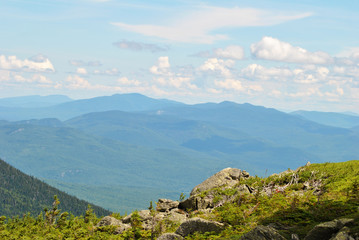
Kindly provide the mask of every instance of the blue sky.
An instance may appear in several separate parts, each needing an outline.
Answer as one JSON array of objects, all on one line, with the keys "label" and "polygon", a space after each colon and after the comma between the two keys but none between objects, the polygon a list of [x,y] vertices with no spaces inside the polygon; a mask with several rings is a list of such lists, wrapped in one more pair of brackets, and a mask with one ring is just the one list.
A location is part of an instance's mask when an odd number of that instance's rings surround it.
[{"label": "blue sky", "polygon": [[330,111],[359,111],[359,3],[355,1],[309,1],[305,0],[247,1],[154,1],[86,0],[1,0],[0,5],[0,97],[35,95],[63,94],[77,99],[119,93],[138,92],[154,98],[167,98],[188,103],[229,101],[244,102],[282,109],[295,110],[300,109]]}]

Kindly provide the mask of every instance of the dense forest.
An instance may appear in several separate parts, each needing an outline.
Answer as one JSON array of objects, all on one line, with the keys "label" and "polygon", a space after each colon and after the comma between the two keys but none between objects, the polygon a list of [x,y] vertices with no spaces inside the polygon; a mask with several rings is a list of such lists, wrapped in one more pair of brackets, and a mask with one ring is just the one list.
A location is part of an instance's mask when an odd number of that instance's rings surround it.
[{"label": "dense forest", "polygon": [[[67,194],[31,176],[25,174],[0,159],[0,215],[11,216],[21,215],[29,213],[32,215],[36,216],[42,212],[44,208],[52,206],[54,195],[58,196],[61,200],[60,208],[71,213],[76,216],[84,214],[89,204],[89,203]],[[108,215],[110,212],[98,206],[93,206],[94,212],[99,216]]]}]

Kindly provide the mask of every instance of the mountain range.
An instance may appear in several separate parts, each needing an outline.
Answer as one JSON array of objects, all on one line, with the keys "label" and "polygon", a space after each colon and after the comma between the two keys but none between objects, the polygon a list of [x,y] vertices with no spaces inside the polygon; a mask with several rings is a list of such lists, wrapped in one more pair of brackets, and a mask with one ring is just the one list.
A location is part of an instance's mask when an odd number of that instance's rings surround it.
[{"label": "mountain range", "polygon": [[[322,117],[316,118],[302,112],[285,113],[274,109],[257,106],[246,103],[240,104],[232,102],[210,103],[190,105],[163,99],[154,99],[138,94],[117,94],[112,96],[99,97],[81,100],[70,100],[66,97],[60,97],[60,102],[53,105],[46,105],[47,97],[37,98],[37,103],[32,105],[18,98],[12,104],[11,99],[0,99],[0,156],[6,161],[22,171],[38,178],[69,193],[114,211],[127,211],[143,208],[152,200],[156,200],[158,196],[176,199],[182,192],[187,194],[194,183],[199,182],[221,169],[229,166],[247,170],[253,175],[265,175],[304,165],[307,161],[316,162],[334,162],[359,159],[359,133],[356,121],[357,117],[340,113],[336,114],[320,113]],[[332,119],[323,122],[325,118]]]}]

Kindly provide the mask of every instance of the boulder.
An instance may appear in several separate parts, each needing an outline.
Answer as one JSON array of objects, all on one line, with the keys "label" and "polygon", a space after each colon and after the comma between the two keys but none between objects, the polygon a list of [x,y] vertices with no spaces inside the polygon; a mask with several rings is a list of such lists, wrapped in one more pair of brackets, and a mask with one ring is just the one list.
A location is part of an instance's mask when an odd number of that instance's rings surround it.
[{"label": "boulder", "polygon": [[350,224],[355,220],[351,219],[348,219],[344,218],[342,219],[336,219],[332,221],[321,223],[315,226],[307,235],[304,239],[305,240],[312,240],[325,239],[329,239],[341,229],[346,225]]},{"label": "boulder", "polygon": [[247,178],[250,176],[249,175],[246,171],[234,168],[227,168],[215,174],[198,185],[191,191],[190,196],[193,196],[201,192],[225,185],[230,186],[232,186],[238,183],[241,178]]},{"label": "boulder", "polygon": [[209,232],[213,232],[217,233],[221,232],[224,228],[224,224],[218,222],[205,220],[200,218],[192,218],[182,223],[176,231],[175,233],[184,237],[185,237],[196,232],[202,233]]},{"label": "boulder", "polygon": [[240,240],[274,240],[272,239],[279,240],[286,240],[286,238],[285,238],[281,235],[273,228],[272,227],[259,225],[251,231],[247,233],[240,238]]},{"label": "boulder", "polygon": [[346,227],[343,227],[336,235],[329,239],[332,240],[355,240],[354,238],[349,235],[350,229]]},{"label": "boulder", "polygon": [[99,227],[112,225],[113,226],[118,226],[122,224],[123,223],[119,220],[113,217],[109,216],[106,216],[104,217],[100,220],[96,226]]},{"label": "boulder", "polygon": [[173,233],[166,233],[162,235],[158,238],[156,239],[159,240],[183,240],[185,239],[181,236],[177,234]]},{"label": "boulder", "polygon": [[178,207],[179,203],[178,201],[175,201],[167,199],[159,199],[157,203],[156,210],[161,212],[165,212]]},{"label": "boulder", "polygon": [[127,230],[131,228],[130,224],[126,224],[119,220],[115,218],[110,216],[105,216],[107,217],[102,218],[98,224],[95,226],[99,228],[106,226],[116,226],[115,234],[120,234]]}]

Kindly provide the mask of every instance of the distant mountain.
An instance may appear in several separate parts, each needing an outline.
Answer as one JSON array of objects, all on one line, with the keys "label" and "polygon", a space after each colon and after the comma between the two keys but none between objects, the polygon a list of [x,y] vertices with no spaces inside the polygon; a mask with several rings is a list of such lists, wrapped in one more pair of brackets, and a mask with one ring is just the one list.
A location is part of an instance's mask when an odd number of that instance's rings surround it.
[{"label": "distant mountain", "polygon": [[[75,215],[84,215],[89,203],[67,194],[33,177],[27,175],[16,169],[0,159],[0,216],[4,215],[9,216],[21,215],[28,213],[28,212],[36,216],[46,207],[50,208],[52,205],[54,195],[57,195],[60,200],[60,204],[59,206],[62,211],[68,211]],[[100,216],[108,215],[110,212],[98,206],[92,205],[95,213]]]},{"label": "distant mountain", "polygon": [[140,94],[117,94],[110,96],[97,97],[88,99],[76,100],[52,106],[33,109],[7,106],[2,106],[0,103],[0,119],[4,120],[13,121],[48,118],[57,118],[61,120],[66,120],[87,113],[104,111],[115,110],[134,112],[142,111],[159,110],[163,108],[184,105],[184,104],[177,102],[164,99],[153,99]]},{"label": "distant mountain", "polygon": [[359,125],[359,117],[358,115],[356,116],[352,114],[347,114],[331,112],[327,112],[307,111],[296,111],[291,113],[291,114],[298,116],[300,116],[308,120],[309,120],[322,124],[330,126],[346,128],[351,128],[355,126]]},{"label": "distant mountain", "polygon": [[359,151],[358,147],[359,141],[359,137],[352,131],[348,129],[333,127],[320,124],[304,119],[301,117],[288,114],[269,108],[247,104],[238,104],[231,102],[224,102],[217,104],[211,103],[177,107],[164,109],[161,114],[165,116],[175,116],[190,120],[204,121],[219,126],[235,129],[244,132],[253,137],[267,140],[278,146],[285,147],[292,147],[317,156],[319,161],[344,161],[348,159],[356,159],[359,155]]},{"label": "distant mountain", "polygon": [[4,98],[0,98],[0,106],[12,108],[12,107],[19,108],[34,108],[47,107],[67,102],[72,101],[72,99],[66,96],[62,95],[53,95],[45,96],[33,95],[31,96],[16,97]]},{"label": "distant mountain", "polygon": [[[77,191],[87,191],[88,197],[94,194],[88,190],[107,186],[114,189],[129,188],[146,188],[154,189],[158,192],[164,193],[174,188],[178,196],[202,176],[220,169],[223,164],[227,165],[227,161],[188,149],[188,150],[167,149],[160,146],[155,149],[141,146],[131,145],[126,143],[87,134],[75,129],[67,127],[56,127],[44,126],[21,123],[4,123],[0,124],[0,152],[5,160],[17,168],[27,173],[42,179],[56,181],[58,187],[65,190],[67,186],[71,186],[76,183],[80,187],[73,191],[73,195]],[[142,204],[146,204],[151,200],[144,192],[141,196],[133,196],[135,201],[142,199]],[[132,209],[124,209],[122,204],[114,197],[113,202],[117,202],[117,208],[111,210],[124,212]],[[107,208],[100,200],[93,202]],[[131,203],[131,197],[127,200]],[[66,187],[61,188],[61,184]]]}]

